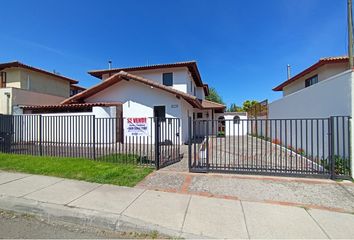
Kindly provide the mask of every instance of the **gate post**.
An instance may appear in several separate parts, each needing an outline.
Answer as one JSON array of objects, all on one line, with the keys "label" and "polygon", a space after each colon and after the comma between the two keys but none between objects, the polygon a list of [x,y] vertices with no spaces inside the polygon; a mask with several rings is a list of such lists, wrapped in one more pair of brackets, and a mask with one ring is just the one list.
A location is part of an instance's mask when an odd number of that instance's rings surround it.
[{"label": "gate post", "polygon": [[334,136],[333,132],[334,128],[334,119],[332,115],[328,120],[328,145],[329,153],[328,157],[329,161],[329,169],[330,177],[331,179],[335,179],[335,168],[334,149]]},{"label": "gate post", "polygon": [[161,169],[160,168],[160,130],[159,132],[160,124],[160,118],[156,117],[155,119],[154,117],[155,123],[155,165],[157,170]]},{"label": "gate post", "polygon": [[93,139],[92,138],[93,148],[93,158],[95,161],[96,157],[96,118],[94,114],[92,117],[92,123],[93,131],[92,135]]},{"label": "gate post", "polygon": [[43,129],[42,124],[42,115],[39,115],[39,153],[41,157],[43,155],[42,142],[43,132],[42,134]]},{"label": "gate post", "polygon": [[209,120],[206,120],[206,144],[205,148],[206,156],[206,167],[208,173],[209,171]]},{"label": "gate post", "polygon": [[188,165],[189,171],[191,171],[192,157],[192,135],[191,130],[192,132],[191,123],[192,125],[191,121],[191,117],[189,115],[188,120]]}]

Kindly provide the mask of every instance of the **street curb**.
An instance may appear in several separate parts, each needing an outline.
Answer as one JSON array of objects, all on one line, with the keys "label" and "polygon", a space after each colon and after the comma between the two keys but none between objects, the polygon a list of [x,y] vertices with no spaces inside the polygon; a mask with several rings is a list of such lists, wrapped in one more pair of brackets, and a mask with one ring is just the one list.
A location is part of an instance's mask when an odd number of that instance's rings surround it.
[{"label": "street curb", "polygon": [[42,202],[34,200],[8,196],[0,195],[0,209],[11,211],[24,214],[31,214],[44,219],[49,222],[53,221],[57,221],[92,227],[114,231],[133,232],[151,233],[152,231],[156,231],[162,234],[173,237],[206,238],[205,236],[196,235],[170,229],[154,224],[149,223],[120,214],[115,214],[99,211],[68,206]]}]

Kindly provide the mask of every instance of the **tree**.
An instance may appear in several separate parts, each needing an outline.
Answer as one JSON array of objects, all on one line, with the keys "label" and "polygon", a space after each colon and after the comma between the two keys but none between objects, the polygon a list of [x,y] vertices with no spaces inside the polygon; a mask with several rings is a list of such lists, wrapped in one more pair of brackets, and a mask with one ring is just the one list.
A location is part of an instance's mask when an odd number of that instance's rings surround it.
[{"label": "tree", "polygon": [[247,100],[243,102],[243,111],[248,112],[248,113],[252,111],[253,113],[255,110],[256,106],[258,103],[258,101],[252,100]]},{"label": "tree", "polygon": [[233,103],[232,105],[231,103],[229,110],[228,108],[228,112],[246,112],[252,115],[254,115],[253,113],[258,110],[257,108],[259,103],[258,101],[252,100],[246,100],[245,102],[244,100],[242,107],[240,107]]},{"label": "tree", "polygon": [[233,103],[233,104],[230,105],[230,108],[226,111],[231,112],[242,112],[243,110],[243,108],[238,106],[237,105]]},{"label": "tree", "polygon": [[224,104],[224,103],[221,97],[217,92],[215,88],[209,88],[209,95],[205,97],[205,99],[210,101],[222,104]]}]

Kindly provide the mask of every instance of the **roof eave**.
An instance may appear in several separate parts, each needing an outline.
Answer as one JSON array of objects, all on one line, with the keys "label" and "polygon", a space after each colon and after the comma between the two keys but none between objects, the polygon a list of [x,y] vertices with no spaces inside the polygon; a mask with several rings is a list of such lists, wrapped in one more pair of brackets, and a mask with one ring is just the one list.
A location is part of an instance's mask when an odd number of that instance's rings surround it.
[{"label": "roof eave", "polygon": [[293,77],[285,81],[271,90],[276,91],[283,91],[283,88],[288,85],[306,75],[310,73],[318,68],[327,64],[342,63],[348,62],[348,58],[329,59],[323,58],[325,59],[320,59],[320,60],[308,68],[299,73]]}]

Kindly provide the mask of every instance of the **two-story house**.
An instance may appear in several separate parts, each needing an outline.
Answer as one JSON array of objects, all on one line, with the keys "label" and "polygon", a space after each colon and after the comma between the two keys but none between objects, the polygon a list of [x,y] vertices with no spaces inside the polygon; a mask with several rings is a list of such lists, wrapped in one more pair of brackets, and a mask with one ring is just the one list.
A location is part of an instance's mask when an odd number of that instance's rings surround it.
[{"label": "two-story house", "polygon": [[181,141],[187,142],[188,138],[188,116],[197,119],[215,119],[215,113],[219,113],[225,111],[225,106],[205,100],[205,98],[209,93],[208,85],[204,84],[201,78],[197,65],[195,61],[163,64],[123,68],[108,69],[102,70],[91,71],[88,73],[102,80],[102,82],[75,95],[63,101],[60,106],[47,106],[26,108],[26,111],[30,110],[38,112],[54,112],[55,108],[59,113],[71,108],[71,111],[80,111],[80,106],[86,109],[89,107],[93,108],[97,107],[110,109],[115,108],[115,112],[111,117],[122,117],[126,118],[147,117],[177,118],[181,119]]},{"label": "two-story house", "polygon": [[70,89],[72,85],[77,83],[77,81],[60,75],[27,65],[16,61],[17,62],[0,63],[0,114],[12,114],[17,107],[29,105],[58,104],[70,96]]},{"label": "two-story house", "polygon": [[330,116],[351,116],[352,88],[353,71],[349,67],[349,61],[346,55],[341,57],[333,57],[323,58],[313,65],[275,87],[273,91],[282,91],[283,97],[269,104],[269,118],[283,118],[287,119],[292,118],[317,118],[322,117],[326,118]]}]

